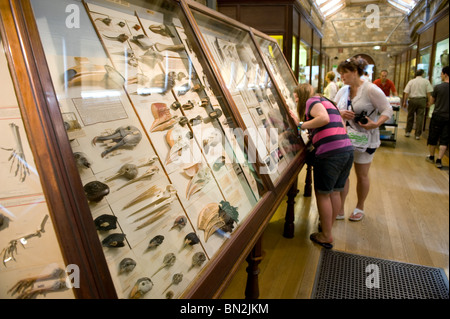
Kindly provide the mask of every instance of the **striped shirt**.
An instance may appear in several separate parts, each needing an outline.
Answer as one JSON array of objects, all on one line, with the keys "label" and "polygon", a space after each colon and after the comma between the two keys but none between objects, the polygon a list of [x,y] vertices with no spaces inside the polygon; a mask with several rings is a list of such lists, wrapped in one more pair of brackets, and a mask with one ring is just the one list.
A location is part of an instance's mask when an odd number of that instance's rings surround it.
[{"label": "striped shirt", "polygon": [[313,118],[310,113],[311,110],[315,104],[320,103],[325,107],[329,115],[330,121],[328,124],[322,127],[309,130],[312,140],[312,142],[316,150],[316,157],[327,157],[336,154],[355,150],[347,134],[345,127],[344,127],[340,113],[336,106],[326,99],[318,96],[315,96],[307,100],[306,107],[306,120],[310,120]]}]

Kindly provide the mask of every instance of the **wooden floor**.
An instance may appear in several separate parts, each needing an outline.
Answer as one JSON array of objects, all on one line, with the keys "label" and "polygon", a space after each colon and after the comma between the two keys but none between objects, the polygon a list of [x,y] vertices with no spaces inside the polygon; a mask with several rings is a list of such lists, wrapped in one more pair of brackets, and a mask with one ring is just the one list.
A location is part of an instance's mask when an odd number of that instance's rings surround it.
[{"label": "wooden floor", "polygon": [[[449,165],[447,156],[443,161],[444,168],[440,170],[424,160],[427,154],[426,139],[416,140],[412,137],[404,137],[406,112],[401,110],[396,146],[386,143],[377,151],[370,171],[371,189],[365,207],[366,217],[362,222],[336,221],[333,228],[334,250],[391,260],[442,268],[449,277]],[[264,258],[260,265],[259,285],[261,299],[309,299],[312,291],[321,248],[309,240],[310,233],[317,231],[318,215],[314,195],[310,198],[304,198],[302,193],[304,184],[305,174],[304,169],[299,176],[299,194],[296,199],[295,214],[295,238],[287,239],[282,236],[286,206],[285,201],[278,209],[264,233],[262,242],[264,253]],[[239,299],[244,298],[247,262],[243,262],[222,296],[225,299]],[[346,204],[347,219],[356,204],[355,175],[353,170],[351,176],[351,189]]]}]

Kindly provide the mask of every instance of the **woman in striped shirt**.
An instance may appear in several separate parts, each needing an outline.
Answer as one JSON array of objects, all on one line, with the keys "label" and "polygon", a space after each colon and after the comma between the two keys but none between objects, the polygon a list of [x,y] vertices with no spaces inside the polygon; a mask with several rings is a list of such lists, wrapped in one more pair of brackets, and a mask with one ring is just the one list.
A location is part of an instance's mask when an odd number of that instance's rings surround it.
[{"label": "woman in striped shirt", "polygon": [[291,111],[291,115],[299,125],[299,130],[308,130],[315,150],[314,173],[314,186],[317,205],[320,217],[322,232],[310,234],[310,239],[314,242],[328,249],[333,247],[332,226],[341,207],[341,197],[339,193],[343,191],[352,166],[354,149],[350,140],[346,132],[345,126],[339,111],[333,103],[327,99],[319,96],[315,96],[313,87],[308,84],[301,84],[295,89],[294,94],[298,108],[298,117],[305,122],[299,122],[297,115]]}]

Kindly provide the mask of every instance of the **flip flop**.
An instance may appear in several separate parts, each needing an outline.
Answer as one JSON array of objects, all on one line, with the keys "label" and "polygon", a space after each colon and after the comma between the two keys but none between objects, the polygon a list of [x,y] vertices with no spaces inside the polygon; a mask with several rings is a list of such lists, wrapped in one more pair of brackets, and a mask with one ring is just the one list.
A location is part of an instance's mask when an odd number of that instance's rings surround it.
[{"label": "flip flop", "polygon": [[333,247],[334,246],[330,243],[328,243],[320,242],[317,238],[318,233],[314,233],[310,235],[310,240],[319,245],[327,249],[332,249]]},{"label": "flip flop", "polygon": [[336,218],[336,220],[344,220],[345,219],[345,215],[337,215]]},{"label": "flip flop", "polygon": [[[356,208],[355,208],[353,212],[349,218],[350,221],[361,221],[364,217],[365,215],[363,210]],[[353,217],[357,215],[360,214],[360,217]]]}]

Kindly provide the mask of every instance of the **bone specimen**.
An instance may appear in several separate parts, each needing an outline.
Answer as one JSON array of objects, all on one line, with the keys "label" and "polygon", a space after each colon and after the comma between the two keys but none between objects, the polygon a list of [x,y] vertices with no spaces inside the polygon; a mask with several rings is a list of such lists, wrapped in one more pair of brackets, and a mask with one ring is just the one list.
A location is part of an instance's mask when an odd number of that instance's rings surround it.
[{"label": "bone specimen", "polygon": [[175,37],[168,27],[169,26],[163,25],[150,25],[149,29],[153,32],[164,36],[167,37]]},{"label": "bone specimen", "polygon": [[222,135],[216,130],[215,130],[207,138],[203,140],[203,147],[205,151],[206,154],[208,154],[211,147],[214,147],[218,145],[222,142]]},{"label": "bone specimen", "polygon": [[189,182],[186,192],[186,198],[189,200],[191,196],[198,192],[209,182],[211,178],[210,169],[207,167],[201,167],[196,174]]},{"label": "bone specimen", "polygon": [[218,158],[213,165],[213,170],[215,171],[219,171],[222,167],[223,166],[225,165],[226,161],[226,160],[225,156],[222,156]]},{"label": "bone specimen", "polygon": [[153,277],[160,271],[165,268],[168,268],[174,265],[176,261],[176,257],[175,254],[171,253],[170,253],[166,255],[165,256],[163,261],[163,265],[151,276]]},{"label": "bone specimen", "polygon": [[122,21],[117,24],[122,28],[125,27],[126,24]]},{"label": "bone specimen", "polygon": [[176,52],[184,50],[185,48],[183,44],[175,45],[166,45],[158,43],[156,43],[155,46],[156,50],[160,52],[167,50],[170,51]]},{"label": "bone specimen", "polygon": [[88,201],[93,202],[99,202],[106,196],[110,193],[110,189],[108,185],[105,184],[98,181],[92,181],[94,182],[90,182],[83,187]]},{"label": "bone specimen", "polygon": [[92,167],[91,166],[91,164],[87,157],[87,155],[81,152],[75,152],[74,155],[75,160],[78,168],[83,169]]},{"label": "bone specimen", "polygon": [[2,256],[2,261],[5,267],[6,267],[6,263],[11,260],[12,260],[16,261],[15,256],[15,252],[17,255],[17,243],[20,242],[24,248],[27,243],[28,240],[34,237],[41,237],[45,230],[44,228],[47,221],[49,217],[50,216],[46,215],[40,225],[40,228],[35,232],[16,239],[11,240],[8,244],[7,247],[4,248],[1,253],[3,257]]},{"label": "bone specimen", "polygon": [[[135,222],[139,221],[148,216],[156,212],[170,204],[174,199],[176,192],[175,188],[171,185],[168,185],[163,193],[160,192],[155,195],[153,200],[148,204],[129,215],[128,217],[130,217],[144,210],[149,208],[154,208],[154,209],[148,213],[144,216],[141,217],[134,221]],[[155,208],[154,207],[162,203],[165,204],[156,208]]]},{"label": "bone specimen", "polygon": [[124,241],[126,236],[125,234],[121,234],[117,233],[118,234],[113,234],[107,237],[102,241],[102,245],[105,247],[113,248],[117,248],[124,247],[125,245]]},{"label": "bone specimen", "polygon": [[166,140],[171,149],[170,150],[165,163],[167,165],[173,162],[181,156],[183,152],[189,150],[190,146],[189,136],[186,135],[191,131],[178,127],[173,129],[169,130],[166,136]]},{"label": "bone specimen", "polygon": [[173,102],[171,105],[171,109],[176,110],[180,108],[181,107],[181,103],[177,101]]},{"label": "bone specimen", "polygon": [[[8,293],[12,295],[19,294],[18,299],[32,299],[37,297],[37,295],[62,290],[66,288],[66,281],[62,280],[65,276],[65,271],[60,268],[56,268],[51,274],[33,277],[23,279],[17,282],[12,288],[8,290]],[[41,283],[48,280],[52,280],[56,279],[56,281],[49,288],[45,288],[33,289],[32,288],[35,283]]]},{"label": "bone specimen", "polygon": [[105,136],[98,136],[93,139],[93,144],[96,145],[96,143],[100,141],[107,145],[112,144],[103,152],[102,152],[101,156],[104,157],[110,153],[118,149],[127,148],[134,148],[142,139],[142,135],[139,129],[133,126],[122,126],[116,130],[113,134]]},{"label": "bone specimen", "polygon": [[126,209],[144,200],[152,197],[157,195],[161,193],[163,191],[155,185],[149,188],[149,189],[138,196],[132,200],[127,204],[122,208],[125,209]]},{"label": "bone specimen", "polygon": [[194,254],[192,258],[192,264],[188,270],[188,272],[195,267],[201,267],[202,265],[206,260],[206,255],[202,252],[198,252]]},{"label": "bone specimen", "polygon": [[125,34],[120,34],[120,35],[116,37],[108,36],[103,34],[103,37],[108,38],[106,39],[118,41],[122,43],[123,43],[129,39],[129,36]]},{"label": "bone specimen", "polygon": [[88,58],[78,57],[74,58],[76,66],[72,67],[65,72],[65,80],[67,80],[69,86],[77,85],[82,84],[89,85],[93,85],[99,83],[99,82],[103,84],[105,80],[111,79],[117,85],[123,85],[124,81],[123,77],[113,68],[107,65],[95,65],[91,63]]},{"label": "bone specimen", "polygon": [[136,165],[132,164],[124,164],[119,170],[116,174],[105,179],[105,182],[109,182],[118,178],[123,177],[129,180],[131,180],[137,177],[138,173],[138,168]]},{"label": "bone specimen", "polygon": [[152,157],[146,162],[144,164],[138,165],[138,168],[141,168],[146,166],[150,166],[154,164],[158,161],[159,157],[155,155],[155,156]]},{"label": "bone specimen", "polygon": [[176,273],[178,274],[174,274],[172,278],[172,282],[163,292],[163,293],[167,291],[172,285],[177,285],[182,282],[183,278],[183,274],[181,273]]},{"label": "bone specimen", "polygon": [[131,180],[120,187],[117,189],[119,190],[123,188],[136,182],[137,182],[141,181],[145,179],[149,179],[155,174],[158,172],[159,172],[159,168],[156,166],[150,166],[144,174]]},{"label": "bone specimen", "polygon": [[145,51],[148,50],[153,47],[154,43],[146,36],[142,34],[137,36],[136,37],[135,35],[131,41],[137,44],[141,49]]},{"label": "bone specimen", "polygon": [[164,57],[163,55],[151,48],[144,53],[144,54],[139,57],[139,61],[153,68],[160,62],[163,61]]},{"label": "bone specimen", "polygon": [[187,218],[184,216],[180,216],[178,217],[177,217],[173,224],[173,225],[170,230],[177,228],[180,230],[186,226],[187,222]]},{"label": "bone specimen", "polygon": [[155,222],[168,212],[170,211],[170,207],[167,207],[161,210],[153,216],[148,219],[147,221],[136,227],[136,231],[144,228],[150,225]]},{"label": "bone specimen", "polygon": [[168,92],[170,92],[175,86],[176,82],[176,77],[177,77],[175,72],[171,71],[166,74],[160,74],[154,77],[152,81],[152,87],[160,88],[161,92],[158,92],[163,95],[164,95]]},{"label": "bone specimen", "polygon": [[182,105],[182,108],[185,110],[189,110],[194,108],[194,104],[193,102],[189,100],[187,103]]},{"label": "bone specimen", "polygon": [[165,103],[153,103],[151,107],[152,114],[155,119],[150,128],[150,132],[154,132],[161,131],[168,129],[174,125],[175,125],[177,121],[176,120],[177,116],[172,116],[172,115],[169,109]]},{"label": "bone specimen", "polygon": [[165,239],[164,236],[160,235],[159,235],[155,237],[149,242],[149,244],[146,250],[155,248],[159,246],[163,243],[164,239]]},{"label": "bone specimen", "polygon": [[94,220],[95,226],[96,224],[96,229],[100,231],[107,231],[118,228],[117,227],[117,217],[112,215],[108,215],[106,214],[98,217]]},{"label": "bone specimen", "polygon": [[133,287],[130,293],[129,298],[130,299],[139,299],[141,298],[153,288],[153,283],[150,278],[145,277],[137,280],[136,284]]},{"label": "bone specimen", "polygon": [[100,18],[98,18],[94,21],[96,21],[100,20],[101,21],[108,26],[110,26],[110,25],[112,21],[112,19],[108,18],[102,18],[104,19]]},{"label": "bone specimen", "polygon": [[12,171],[15,162],[17,161],[15,173],[15,177],[19,176],[20,182],[24,182],[27,176],[30,175],[28,164],[26,160],[20,135],[19,128],[16,124],[10,123],[9,125],[12,131],[16,146],[15,148],[5,148],[1,147],[3,150],[11,152],[10,157],[9,155],[8,161],[11,161],[10,172]]},{"label": "bone specimen", "polygon": [[220,229],[222,231],[231,233],[234,227],[234,223],[238,223],[238,213],[236,208],[231,206],[229,202],[222,201],[219,205],[215,203],[208,204],[203,208],[198,217],[198,229],[204,230],[204,239],[206,243],[211,235]]},{"label": "bone specimen", "polygon": [[119,274],[125,273],[129,273],[132,271],[133,271],[137,264],[136,261],[130,258],[125,258],[120,262],[119,267]]}]

